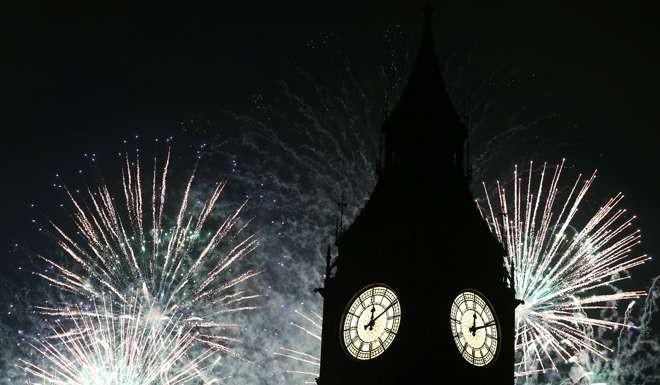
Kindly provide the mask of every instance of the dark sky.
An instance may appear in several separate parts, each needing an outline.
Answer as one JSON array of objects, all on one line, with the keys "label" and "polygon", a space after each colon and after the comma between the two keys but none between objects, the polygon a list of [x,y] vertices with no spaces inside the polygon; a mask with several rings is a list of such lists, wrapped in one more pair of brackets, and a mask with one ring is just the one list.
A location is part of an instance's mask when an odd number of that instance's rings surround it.
[{"label": "dark sky", "polygon": [[[0,247],[7,248],[16,239],[24,239],[30,230],[28,208],[30,201],[48,201],[47,189],[56,171],[77,169],[84,153],[115,153],[122,138],[136,134],[146,137],[179,134],[178,122],[212,110],[240,108],[270,80],[278,77],[278,59],[295,57],[306,42],[324,32],[336,32],[345,38],[344,44],[363,44],[366,31],[380,31],[392,24],[401,24],[404,31],[418,30],[420,0],[384,4],[374,0],[356,2],[217,2],[212,6],[193,5],[188,2],[135,6],[126,2],[28,2],[8,8],[2,21],[2,84],[0,95],[3,110],[0,158],[2,169]],[[660,166],[660,120],[657,93],[660,86],[657,19],[650,5],[632,2],[568,2],[540,7],[529,2],[481,2],[450,1],[436,6],[437,49],[441,57],[459,56],[459,61],[472,58],[467,84],[482,83],[494,70],[512,72],[517,84],[505,94],[492,93],[493,102],[499,103],[504,114],[513,114],[524,107],[527,120],[555,113],[558,117],[544,126],[544,131],[556,125],[562,143],[570,143],[567,156],[583,170],[600,169],[602,183],[627,193],[627,206],[638,215],[646,237],[646,251],[660,255],[660,242],[653,239],[658,231],[660,184],[656,169]],[[558,136],[536,131],[536,146],[543,147],[544,138]],[[506,116],[494,124],[505,124]]]}]

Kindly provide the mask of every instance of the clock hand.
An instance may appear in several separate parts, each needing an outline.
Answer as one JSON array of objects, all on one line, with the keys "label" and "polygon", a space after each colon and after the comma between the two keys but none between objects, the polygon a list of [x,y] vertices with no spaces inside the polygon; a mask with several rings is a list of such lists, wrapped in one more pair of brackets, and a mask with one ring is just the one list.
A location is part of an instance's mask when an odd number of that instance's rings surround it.
[{"label": "clock hand", "polygon": [[373,305],[371,311],[371,315],[369,323],[365,324],[364,327],[365,330],[369,327],[371,331],[373,328],[374,318],[375,306],[376,305]]},{"label": "clock hand", "polygon": [[469,328],[469,331],[472,333],[473,337],[476,333],[476,330],[490,326],[496,323],[494,322],[496,321],[492,321],[480,326],[473,326]]},{"label": "clock hand", "polygon": [[[372,320],[372,323],[376,321],[379,317],[386,313],[387,311],[388,310],[398,302],[398,299],[394,301],[389,305],[377,316]],[[372,326],[373,328],[373,325]]]},{"label": "clock hand", "polygon": [[491,321],[483,325],[475,327],[475,330],[487,327],[495,324],[495,321]]}]

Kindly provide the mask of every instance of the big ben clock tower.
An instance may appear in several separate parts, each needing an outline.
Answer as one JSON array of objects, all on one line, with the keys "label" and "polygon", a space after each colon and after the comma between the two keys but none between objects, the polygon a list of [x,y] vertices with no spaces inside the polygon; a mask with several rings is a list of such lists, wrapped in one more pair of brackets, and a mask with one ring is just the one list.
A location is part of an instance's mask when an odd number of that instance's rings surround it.
[{"label": "big ben clock tower", "polygon": [[435,56],[431,26],[431,10],[426,9],[426,20],[415,66],[398,104],[384,124],[384,153],[381,173],[373,194],[355,221],[337,240],[336,273],[325,280],[321,361],[319,385],[356,384],[513,384],[514,312],[514,293],[507,287],[507,273],[503,266],[504,251],[479,215],[468,187],[465,158],[466,132],[448,96]]}]

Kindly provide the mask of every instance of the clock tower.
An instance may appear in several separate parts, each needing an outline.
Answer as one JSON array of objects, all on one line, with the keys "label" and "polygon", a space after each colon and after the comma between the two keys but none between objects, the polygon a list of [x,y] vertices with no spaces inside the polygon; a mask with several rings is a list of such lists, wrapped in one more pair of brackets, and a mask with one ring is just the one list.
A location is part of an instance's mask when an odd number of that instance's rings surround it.
[{"label": "clock tower", "polygon": [[322,385],[357,384],[513,384],[514,330],[514,292],[507,286],[508,275],[503,263],[504,251],[480,216],[468,186],[466,151],[467,133],[449,97],[437,63],[431,27],[431,12],[428,8],[416,63],[400,100],[383,126],[384,146],[380,177],[371,197],[354,222],[337,240],[338,255],[333,265],[337,270],[326,276],[324,288],[320,290],[324,298],[320,378],[316,381]]}]

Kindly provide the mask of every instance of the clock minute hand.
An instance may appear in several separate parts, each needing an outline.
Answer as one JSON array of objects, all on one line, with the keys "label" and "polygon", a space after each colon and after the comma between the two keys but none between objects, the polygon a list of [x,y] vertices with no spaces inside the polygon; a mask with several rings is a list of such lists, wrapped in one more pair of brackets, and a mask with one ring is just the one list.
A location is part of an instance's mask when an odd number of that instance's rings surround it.
[{"label": "clock minute hand", "polygon": [[398,302],[398,299],[394,301],[383,310],[379,315],[374,318],[371,322],[375,322],[378,318],[387,312],[387,310],[388,310]]},{"label": "clock minute hand", "polygon": [[483,325],[479,326],[473,326],[469,328],[469,331],[473,333],[473,336],[476,331],[476,330],[490,326],[496,323],[494,322],[496,321],[491,321]]}]

